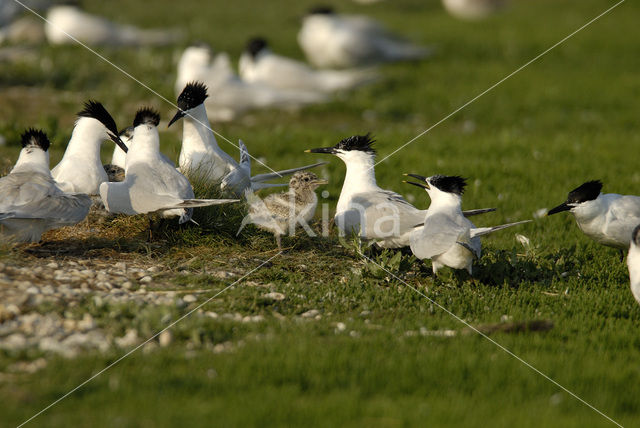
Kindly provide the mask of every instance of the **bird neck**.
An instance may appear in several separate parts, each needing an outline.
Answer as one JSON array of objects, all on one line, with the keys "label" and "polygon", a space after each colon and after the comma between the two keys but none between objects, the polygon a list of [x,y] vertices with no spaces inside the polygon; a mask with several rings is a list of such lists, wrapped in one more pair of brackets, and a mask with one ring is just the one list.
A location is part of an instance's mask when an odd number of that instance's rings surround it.
[{"label": "bird neck", "polygon": [[461,206],[461,196],[456,194],[437,191],[439,193],[430,195],[431,199],[431,203],[427,213],[427,217],[430,213],[441,212],[447,212],[453,214],[462,213]]},{"label": "bird neck", "polygon": [[590,223],[594,220],[597,225],[600,220],[604,221],[602,216],[606,211],[609,203],[613,201],[617,195],[613,194],[599,195],[595,200],[587,201],[580,204],[571,209],[571,213],[575,216],[577,222],[582,226]]},{"label": "bird neck", "polygon": [[376,183],[374,164],[374,160],[373,156],[368,156],[363,153],[356,157],[352,156],[348,159],[343,159],[346,165],[346,173],[345,178],[337,206],[337,213],[347,209],[350,200],[353,195],[366,191],[379,189]]},{"label": "bird neck", "polygon": [[17,172],[31,172],[35,171],[43,173],[50,176],[49,165],[49,153],[34,147],[22,148],[18,159],[11,171],[12,173]]},{"label": "bird neck", "polygon": [[108,138],[104,125],[96,119],[87,117],[82,117],[77,120],[65,152],[64,156],[70,155],[100,162],[100,148],[103,141]]},{"label": "bird neck", "polygon": [[160,152],[159,135],[156,127],[144,124],[136,127],[132,141],[132,143],[126,156],[126,165],[125,170],[132,164],[140,161],[145,162],[152,159],[160,158]]},{"label": "bird neck", "polygon": [[350,159],[345,160],[346,168],[345,184],[359,188],[377,187],[375,175],[374,162],[373,156],[360,152],[357,153],[359,154],[350,156]]},{"label": "bird neck", "polygon": [[182,146],[183,150],[199,152],[206,151],[220,151],[216,139],[209,122],[204,104],[202,104],[188,111],[190,113],[184,117]]}]

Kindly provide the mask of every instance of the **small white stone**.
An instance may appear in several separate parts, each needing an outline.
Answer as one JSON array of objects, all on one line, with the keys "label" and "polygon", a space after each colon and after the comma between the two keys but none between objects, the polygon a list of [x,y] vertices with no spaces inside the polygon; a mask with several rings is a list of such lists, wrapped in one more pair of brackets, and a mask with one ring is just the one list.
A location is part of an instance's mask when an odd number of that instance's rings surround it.
[{"label": "small white stone", "polygon": [[188,294],[182,297],[182,298],[184,302],[189,303],[193,303],[197,301],[197,299],[194,295],[190,294]]},{"label": "small white stone", "polygon": [[336,329],[339,331],[344,331],[346,329],[346,325],[344,323],[340,322],[339,321],[336,325]]},{"label": "small white stone", "polygon": [[265,299],[276,301],[281,301],[285,299],[286,297],[283,293],[275,292],[271,292],[263,295],[261,296]]},{"label": "small white stone", "polygon": [[320,311],[316,309],[312,309],[310,310],[305,312],[301,314],[301,317],[306,318],[314,318],[320,314]]},{"label": "small white stone", "polygon": [[143,276],[139,281],[142,283],[150,283],[152,281],[152,277],[147,275],[148,276]]},{"label": "small white stone", "polygon": [[170,330],[166,330],[161,333],[160,334],[158,338],[159,339],[159,343],[161,347],[165,347],[171,344],[173,339],[173,338],[172,334]]}]

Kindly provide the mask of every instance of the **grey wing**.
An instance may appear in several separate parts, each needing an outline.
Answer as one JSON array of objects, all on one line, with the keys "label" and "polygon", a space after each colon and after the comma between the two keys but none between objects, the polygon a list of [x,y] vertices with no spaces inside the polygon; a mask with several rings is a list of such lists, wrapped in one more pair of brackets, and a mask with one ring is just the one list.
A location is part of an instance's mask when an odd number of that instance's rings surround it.
[{"label": "grey wing", "polygon": [[9,212],[0,213],[0,219],[14,218],[31,219],[43,219],[54,220],[61,224],[74,224],[83,220],[88,213],[92,202],[90,196],[83,194],[59,194],[57,195],[50,195],[38,200],[22,206],[17,210]]},{"label": "grey wing", "polygon": [[55,185],[55,181],[51,178],[43,174],[35,173],[17,172],[19,173],[12,173],[0,179],[0,211],[10,211],[18,209],[22,206],[42,199],[49,195],[58,193],[62,193]]},{"label": "grey wing", "polygon": [[616,200],[611,206],[608,217],[608,224],[606,232],[608,236],[614,236],[621,241],[630,241],[632,231],[640,222],[640,197],[628,195],[625,195]]},{"label": "grey wing", "polygon": [[424,220],[425,212],[417,209],[398,194],[390,191],[381,190],[379,191],[362,193],[354,196],[350,205],[350,212],[359,213],[360,221],[361,237],[368,239],[374,239],[395,236],[399,236],[413,228],[417,224]]},{"label": "grey wing", "polygon": [[419,258],[430,258],[444,253],[456,244],[461,235],[463,235],[467,229],[446,216],[442,216],[434,215],[426,220],[421,233],[416,233],[412,234],[412,240],[411,244],[412,250]]}]

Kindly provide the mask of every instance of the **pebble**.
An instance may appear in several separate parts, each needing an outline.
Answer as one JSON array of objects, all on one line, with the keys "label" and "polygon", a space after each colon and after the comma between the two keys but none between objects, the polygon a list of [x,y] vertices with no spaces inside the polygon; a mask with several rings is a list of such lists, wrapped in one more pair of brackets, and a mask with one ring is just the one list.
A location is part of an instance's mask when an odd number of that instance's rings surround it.
[{"label": "pebble", "polygon": [[301,314],[301,317],[306,318],[315,318],[320,315],[320,311],[316,309],[312,309],[310,310],[305,312]]},{"label": "pebble", "polygon": [[285,299],[286,297],[283,293],[277,292],[272,292],[262,295],[262,299],[276,301],[281,301]]},{"label": "pebble", "polygon": [[190,294],[188,294],[184,296],[183,295],[182,299],[184,302],[189,303],[193,303],[197,301],[197,299],[194,295]]},{"label": "pebble", "polygon": [[150,283],[152,281],[152,277],[147,275],[148,276],[144,276],[138,280],[142,283]]},{"label": "pebble", "polygon": [[173,340],[173,336],[170,330],[165,330],[158,336],[160,347],[165,347],[171,344]]}]

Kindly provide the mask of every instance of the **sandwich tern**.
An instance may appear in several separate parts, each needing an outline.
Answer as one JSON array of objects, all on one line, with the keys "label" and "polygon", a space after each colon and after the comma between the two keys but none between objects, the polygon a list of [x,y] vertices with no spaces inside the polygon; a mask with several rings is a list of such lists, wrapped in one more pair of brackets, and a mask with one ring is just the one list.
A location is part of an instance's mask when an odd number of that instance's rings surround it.
[{"label": "sandwich tern", "polygon": [[603,183],[598,180],[586,182],[569,193],[566,201],[550,210],[546,215],[552,215],[564,211],[570,211],[574,216],[579,227],[583,233],[600,244],[616,248],[622,251],[629,248],[632,232],[640,222],[640,197],[631,195],[607,194],[601,194]]},{"label": "sandwich tern", "polygon": [[251,110],[269,108],[296,109],[306,105],[326,101],[326,96],[316,91],[295,91],[274,88],[262,83],[248,82],[240,78],[233,69],[227,53],[218,53],[212,61],[211,49],[207,46],[199,45],[187,47],[181,57],[178,64],[176,84],[176,93],[180,93],[188,82],[201,81],[205,83],[213,96],[207,99],[207,111],[211,120],[222,121],[229,121]]},{"label": "sandwich tern", "polygon": [[[394,192],[380,188],[376,183],[374,167],[375,151],[373,147],[374,139],[368,134],[348,137],[332,147],[310,149],[305,152],[332,154],[343,160],[347,168],[344,182],[338,202],[334,219],[342,234],[356,233],[362,239],[375,241],[377,245],[383,248],[397,248],[409,246],[409,236],[416,225],[424,221],[427,210],[419,210],[408,202],[400,195]],[[496,210],[494,209],[482,209],[465,212],[465,215],[473,215]]]},{"label": "sandwich tern", "polygon": [[159,149],[159,136],[157,127],[161,118],[157,112],[148,108],[141,108],[136,114],[133,126],[134,130],[130,149],[126,156],[125,173],[125,179],[121,182],[103,182],[100,187],[100,194],[106,209],[111,212],[130,215],[159,212],[162,217],[168,217],[179,216],[180,225],[192,219],[192,208],[236,202],[236,199],[195,199],[194,192],[187,178],[161,156]]},{"label": "sandwich tern", "polygon": [[326,180],[318,178],[313,172],[296,172],[289,181],[289,191],[276,194],[272,194],[262,199],[249,190],[246,191],[246,197],[249,207],[249,213],[245,216],[237,233],[237,236],[247,224],[252,223],[262,229],[267,230],[273,233],[279,250],[281,250],[281,235],[294,235],[296,226],[300,225],[313,234],[307,223],[313,219],[316,209],[318,200],[315,190],[319,185],[326,184]]},{"label": "sandwich tern", "polygon": [[426,177],[414,174],[405,174],[421,181],[423,183],[405,182],[425,189],[431,199],[431,203],[426,214],[423,225],[414,228],[410,235],[410,249],[418,259],[431,259],[433,268],[434,274],[442,267],[446,266],[456,269],[466,269],[471,276],[473,259],[481,257],[481,246],[480,237],[487,234],[513,226],[530,222],[531,220],[517,222],[490,227],[477,227],[465,217],[461,209],[462,195],[466,186],[464,177],[437,175]]},{"label": "sandwich tern", "polygon": [[262,188],[284,186],[284,184],[273,184],[265,182],[324,164],[320,163],[269,173],[251,176],[251,161],[247,148],[243,142],[239,140],[240,156],[240,163],[236,161],[219,147],[209,122],[204,102],[208,95],[206,86],[200,82],[193,82],[187,84],[179,96],[177,102],[178,110],[169,123],[169,126],[179,119],[184,118],[182,145],[178,163],[180,168],[185,175],[204,176],[208,181],[220,182],[221,189],[237,196],[243,195],[246,189],[257,190]]},{"label": "sandwich tern", "polygon": [[101,103],[91,100],[85,103],[84,108],[78,115],[71,137],[61,161],[52,169],[51,173],[61,189],[68,193],[84,193],[90,195],[98,195],[100,184],[108,180],[108,176],[103,167],[100,157],[100,148],[103,141],[109,139],[113,141],[126,152],[127,148],[118,135],[116,123]]},{"label": "sandwich tern", "polygon": [[85,194],[72,194],[63,192],[56,184],[49,170],[49,155],[48,150],[50,143],[45,133],[39,130],[30,129],[22,134],[22,148],[16,164],[7,176],[0,178],[0,233],[3,237],[19,242],[38,242],[45,231],[78,223],[86,217],[91,205],[91,198]]},{"label": "sandwich tern", "polygon": [[371,70],[315,70],[302,62],[273,53],[264,38],[254,37],[248,43],[246,49],[240,58],[239,63],[240,76],[247,82],[263,83],[272,87],[282,89],[327,92],[326,93],[354,88],[366,82],[371,81],[374,76]]},{"label": "sandwich tern", "polygon": [[640,224],[635,227],[631,235],[629,251],[627,258],[627,262],[630,280],[630,286],[633,296],[640,305]]},{"label": "sandwich tern", "polygon": [[367,17],[336,14],[332,8],[326,7],[317,7],[310,10],[303,20],[302,27],[298,34],[298,42],[310,63],[317,67],[324,68],[348,68],[384,62],[422,59],[432,54],[430,49],[412,44],[387,31],[380,23]]},{"label": "sandwich tern", "polygon": [[70,44],[75,43],[71,36],[83,43],[93,46],[103,45],[108,46],[163,46],[179,41],[182,37],[182,32],[175,30],[140,29],[133,26],[114,23],[102,17],[90,14],[71,4],[55,5],[48,10],[45,27],[45,33],[49,42],[53,44]]}]

